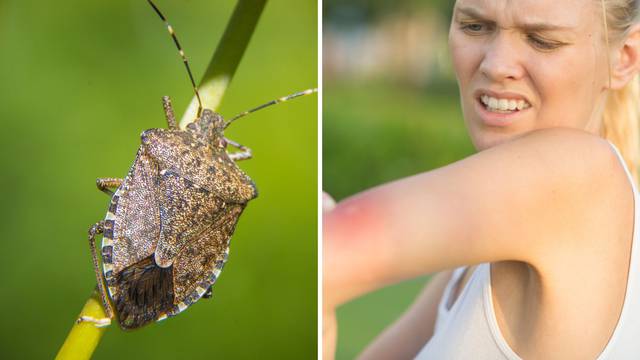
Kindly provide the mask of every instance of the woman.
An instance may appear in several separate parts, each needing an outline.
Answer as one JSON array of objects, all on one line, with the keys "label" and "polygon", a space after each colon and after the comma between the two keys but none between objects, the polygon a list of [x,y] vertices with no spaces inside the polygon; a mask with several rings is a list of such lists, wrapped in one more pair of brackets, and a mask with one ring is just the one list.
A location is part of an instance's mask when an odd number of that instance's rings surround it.
[{"label": "woman", "polygon": [[619,359],[640,357],[640,250],[636,224],[640,218],[634,206],[638,199],[635,182],[638,152],[638,72],[640,68],[640,30],[637,0],[458,0],[455,5],[449,39],[465,122],[478,153],[443,168],[387,184],[349,198],[324,215],[324,355],[332,359],[336,340],[335,307],[353,298],[393,282],[440,271],[404,315],[365,350],[362,358],[505,359]]}]

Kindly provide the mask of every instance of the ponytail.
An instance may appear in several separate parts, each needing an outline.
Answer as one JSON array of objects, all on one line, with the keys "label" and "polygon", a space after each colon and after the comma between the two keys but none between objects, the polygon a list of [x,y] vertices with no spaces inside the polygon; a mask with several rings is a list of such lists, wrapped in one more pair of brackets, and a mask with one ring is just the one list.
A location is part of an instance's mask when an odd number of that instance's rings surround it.
[{"label": "ponytail", "polygon": [[603,115],[602,135],[616,146],[619,150],[635,182],[638,183],[638,169],[640,158],[640,75],[636,75],[624,88],[610,92],[607,99]]},{"label": "ponytail", "polygon": [[[638,184],[638,168],[640,160],[640,75],[636,75],[625,87],[619,90],[610,90],[606,102],[603,114],[602,131],[601,135],[613,143],[619,150],[634,180]],[[604,26],[607,46],[612,39],[613,43],[618,43],[626,37],[630,28],[639,22],[639,10],[640,2],[636,0],[600,0],[603,10]],[[611,72],[611,64],[609,66]]]}]

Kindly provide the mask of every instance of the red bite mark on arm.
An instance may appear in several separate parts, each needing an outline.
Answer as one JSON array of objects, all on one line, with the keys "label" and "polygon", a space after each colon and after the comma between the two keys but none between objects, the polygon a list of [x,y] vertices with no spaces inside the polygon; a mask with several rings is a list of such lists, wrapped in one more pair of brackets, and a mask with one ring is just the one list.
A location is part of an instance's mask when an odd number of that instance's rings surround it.
[{"label": "red bite mark on arm", "polygon": [[323,269],[325,301],[332,302],[338,304],[381,286],[385,283],[385,273],[389,272],[388,267],[390,263],[388,250],[393,240],[389,238],[387,221],[388,217],[384,211],[384,201],[375,193],[365,193],[339,203],[331,212],[325,213],[323,221]]}]

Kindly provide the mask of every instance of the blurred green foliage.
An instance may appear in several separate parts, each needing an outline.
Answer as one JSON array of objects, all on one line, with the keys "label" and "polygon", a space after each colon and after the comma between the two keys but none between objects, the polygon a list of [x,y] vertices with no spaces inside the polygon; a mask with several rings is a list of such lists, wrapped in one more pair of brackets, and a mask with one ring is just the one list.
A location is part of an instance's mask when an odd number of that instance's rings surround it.
[{"label": "blurred green foliage", "polygon": [[[96,177],[124,177],[134,158],[142,129],[165,126],[160,96],[170,95],[179,116],[193,96],[186,73],[165,28],[145,1],[90,2],[75,0],[48,2],[11,0],[0,3],[0,114],[1,186],[4,191],[0,213],[0,257],[1,289],[0,356],[4,359],[53,358],[95,284],[86,233],[90,225],[103,218],[110,200],[95,188]],[[247,206],[232,240],[230,258],[209,300],[202,300],[179,316],[127,334],[112,325],[95,352],[95,359],[174,358],[313,358],[317,354],[317,98],[314,94],[246,117],[228,129],[227,136],[254,149],[254,159],[239,164],[257,183],[261,195]],[[317,85],[317,2],[288,0],[269,2],[219,111],[227,117],[272,99]],[[194,0],[175,2],[156,1],[175,28],[197,77],[204,71],[236,2]]]},{"label": "blurred green foliage", "polygon": [[[475,151],[466,132],[459,106],[457,87],[453,78],[447,74],[435,74],[426,85],[420,86],[394,81],[391,73],[382,76],[354,78],[347,81],[340,79],[325,79],[323,101],[323,189],[338,200],[383,183],[447,165],[471,154]],[[403,313],[429,279],[428,275],[373,292],[340,307],[337,312],[339,330],[336,359],[354,359],[370,342]],[[347,37],[374,25],[387,17],[408,16],[419,11],[436,12],[446,25],[449,20],[454,0],[438,0],[426,1],[404,0],[393,2],[378,0],[325,0],[323,4],[325,28],[336,28]],[[442,29],[442,36],[446,36],[446,29]]]},{"label": "blurred green foliage", "polygon": [[[323,0],[323,10],[324,22],[341,22],[348,18],[354,21],[373,22],[390,14],[399,12],[407,14],[420,9],[435,11],[448,18],[451,14],[455,0],[431,0],[427,1],[421,0],[398,0],[394,1],[380,0]],[[349,13],[345,19],[345,13]],[[355,17],[354,13],[359,13]]]},{"label": "blurred green foliage", "polygon": [[[410,88],[387,82],[336,82],[325,84],[323,102],[323,188],[338,200],[376,185],[443,166],[472,154],[474,150],[464,126],[458,103],[458,93],[451,90],[453,84],[444,84],[428,89]],[[426,282],[427,278],[420,278],[390,287],[365,296],[341,307],[338,311],[339,334],[337,352],[337,359],[352,359],[377,335],[403,312]]]},{"label": "blurred green foliage", "polygon": [[473,150],[464,126],[458,103],[458,94],[448,89],[435,88],[427,89],[410,88],[381,81],[377,82],[355,82],[326,84],[324,91],[323,122],[323,185],[325,190],[338,199],[376,185],[448,164],[470,154]]}]

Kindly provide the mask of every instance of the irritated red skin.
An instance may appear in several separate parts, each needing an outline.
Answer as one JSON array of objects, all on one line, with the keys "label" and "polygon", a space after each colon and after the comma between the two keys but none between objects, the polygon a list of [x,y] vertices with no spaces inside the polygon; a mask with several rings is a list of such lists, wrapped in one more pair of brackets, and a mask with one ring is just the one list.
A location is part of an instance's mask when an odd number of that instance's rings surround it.
[{"label": "irritated red skin", "polygon": [[334,306],[373,289],[377,287],[380,282],[385,282],[385,275],[389,273],[389,267],[392,263],[392,253],[389,239],[393,239],[393,230],[390,226],[391,222],[385,204],[385,199],[388,195],[381,187],[357,195],[340,202],[333,210],[324,214],[323,221],[323,262],[324,286],[332,291],[325,291],[325,306]]}]

